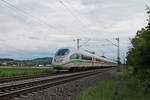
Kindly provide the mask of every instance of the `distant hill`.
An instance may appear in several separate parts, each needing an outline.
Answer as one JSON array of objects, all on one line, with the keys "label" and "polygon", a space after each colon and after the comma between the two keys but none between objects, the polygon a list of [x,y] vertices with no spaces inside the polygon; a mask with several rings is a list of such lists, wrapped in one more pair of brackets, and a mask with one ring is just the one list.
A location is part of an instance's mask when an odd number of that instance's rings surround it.
[{"label": "distant hill", "polygon": [[0,58],[0,65],[3,66],[4,65],[5,66],[9,66],[13,65],[18,66],[34,66],[45,65],[43,66],[48,65],[50,65],[52,62],[52,57],[44,57],[42,58],[38,58],[30,60],[18,60],[7,58]]},{"label": "distant hill", "polygon": [[45,58],[40,58],[32,59],[35,61],[41,61],[52,60],[52,57],[43,57]]},{"label": "distant hill", "polygon": [[0,61],[14,61],[14,59],[6,58],[0,58]]},{"label": "distant hill", "polygon": [[44,65],[47,64],[51,64],[52,62],[52,57],[45,57],[43,58],[38,58],[31,60],[32,62],[36,64],[40,64]]}]

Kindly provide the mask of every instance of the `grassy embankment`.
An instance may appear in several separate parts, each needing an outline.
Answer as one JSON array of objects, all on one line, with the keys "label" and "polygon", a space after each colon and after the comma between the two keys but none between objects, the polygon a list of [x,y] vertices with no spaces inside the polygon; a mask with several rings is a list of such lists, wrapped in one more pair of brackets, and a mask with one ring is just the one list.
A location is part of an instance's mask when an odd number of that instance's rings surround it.
[{"label": "grassy embankment", "polygon": [[113,80],[104,80],[106,81],[101,81],[97,82],[94,86],[90,87],[86,90],[82,92],[79,96],[74,99],[77,100],[112,100],[115,90],[115,81]]},{"label": "grassy embankment", "polygon": [[26,68],[25,67],[23,68],[0,68],[0,77],[7,77],[20,76],[29,75],[33,75],[37,74],[46,73],[50,74],[53,73],[53,69],[47,68],[28,68],[30,67]]},{"label": "grassy embankment", "polygon": [[138,84],[138,80],[134,78],[129,76],[128,72],[124,69],[122,71],[117,74],[116,79],[112,80],[103,80],[98,82],[94,85],[91,87],[90,87],[86,90],[81,92],[81,94],[79,96],[75,97],[75,100],[150,100],[150,93],[145,93],[144,88],[139,85]]}]

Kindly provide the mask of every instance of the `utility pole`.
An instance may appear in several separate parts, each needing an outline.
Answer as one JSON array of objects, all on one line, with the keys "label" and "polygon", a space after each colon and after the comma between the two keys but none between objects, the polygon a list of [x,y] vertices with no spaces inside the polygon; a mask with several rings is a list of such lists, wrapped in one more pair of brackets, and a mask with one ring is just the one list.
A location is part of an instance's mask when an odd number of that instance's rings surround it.
[{"label": "utility pole", "polygon": [[80,46],[80,39],[77,39],[77,50],[79,50]]},{"label": "utility pole", "polygon": [[[73,41],[76,41],[77,45],[77,49],[79,53],[80,44],[80,40],[82,39],[77,39]],[[81,59],[81,55],[79,55],[79,59]]]},{"label": "utility pole", "polygon": [[78,51],[80,47],[80,40],[82,39],[75,39],[72,41],[76,42],[76,47]]},{"label": "utility pole", "polygon": [[88,43],[90,40],[89,38],[86,42],[85,42],[82,44],[80,44],[80,40],[82,39],[75,39],[77,40],[73,40],[77,42],[77,50],[81,49],[79,48],[81,47]]},{"label": "utility pole", "polygon": [[120,64],[120,41],[119,36],[117,39],[116,37],[117,43],[117,63],[119,67]]},{"label": "utility pole", "polygon": [[110,40],[106,39],[108,41],[113,45],[117,47],[117,61],[116,59],[118,66],[119,66],[121,62],[120,61],[120,38],[119,37],[114,39],[117,40],[117,45],[116,43],[112,43]]}]

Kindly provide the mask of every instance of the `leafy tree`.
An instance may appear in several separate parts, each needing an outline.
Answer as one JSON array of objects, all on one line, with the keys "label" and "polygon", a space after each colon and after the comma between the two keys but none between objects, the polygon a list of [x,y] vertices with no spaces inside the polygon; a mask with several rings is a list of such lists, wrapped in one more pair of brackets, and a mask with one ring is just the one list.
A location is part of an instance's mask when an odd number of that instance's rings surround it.
[{"label": "leafy tree", "polygon": [[132,45],[132,49],[131,47],[128,53],[127,60],[127,64],[131,66],[132,68],[132,75],[136,77],[145,88],[146,90],[150,90],[150,9],[148,6],[147,8],[147,13],[149,18],[148,19],[148,25],[146,27],[141,29],[142,30],[137,31],[135,38],[134,37],[131,41]]}]

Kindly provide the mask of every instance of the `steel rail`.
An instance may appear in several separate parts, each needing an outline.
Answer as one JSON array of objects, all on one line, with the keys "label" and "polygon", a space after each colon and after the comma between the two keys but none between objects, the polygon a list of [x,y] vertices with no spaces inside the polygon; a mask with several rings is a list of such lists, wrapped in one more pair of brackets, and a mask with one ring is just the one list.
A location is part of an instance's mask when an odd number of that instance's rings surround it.
[{"label": "steel rail", "polygon": [[0,77],[0,83],[4,83],[8,82],[17,81],[21,80],[30,79],[36,78],[49,76],[49,74],[43,74],[45,73],[41,74],[33,75],[28,76],[30,75],[21,76],[9,77]]},{"label": "steel rail", "polygon": [[100,73],[102,73],[113,69],[115,68],[109,68],[111,69],[106,68],[108,69],[103,69],[102,71],[102,69],[97,71],[97,70],[88,71],[84,72],[80,72],[71,74],[68,74],[66,75],[53,78],[52,78],[45,80],[36,81],[23,84],[19,84],[6,87],[1,87],[0,90],[6,90],[2,92],[5,92],[1,94],[0,95],[0,100],[7,100],[13,98],[13,97],[22,95],[32,92],[41,90],[51,87],[68,82],[78,79],[85,77],[86,77]]}]

